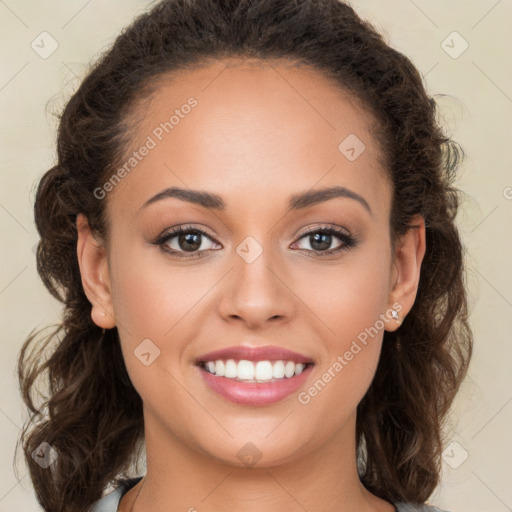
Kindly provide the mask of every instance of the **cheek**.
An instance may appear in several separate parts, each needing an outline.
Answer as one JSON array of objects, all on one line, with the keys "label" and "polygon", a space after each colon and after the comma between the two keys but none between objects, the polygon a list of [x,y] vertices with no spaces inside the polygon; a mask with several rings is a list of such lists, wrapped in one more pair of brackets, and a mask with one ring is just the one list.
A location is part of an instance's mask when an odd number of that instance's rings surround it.
[{"label": "cheek", "polygon": [[160,339],[171,330],[174,326],[200,298],[202,293],[201,283],[194,279],[194,266],[180,268],[177,264],[169,265],[162,256],[155,257],[156,250],[146,248],[141,250],[123,251],[117,251],[122,257],[114,255],[112,262],[114,277],[112,285],[112,292],[116,319],[122,327],[134,337],[143,337]]},{"label": "cheek", "polygon": [[323,350],[320,364],[317,368],[313,385],[299,398],[299,402],[306,406],[310,404],[324,410],[325,414],[320,416],[334,428],[354,411],[366,392],[377,368],[385,325],[392,317],[386,316],[390,274],[390,256],[383,245],[376,245],[345,259],[344,264],[332,269],[318,269],[312,274],[310,283],[315,283],[314,287],[302,287],[302,296],[320,321],[318,323],[322,331]]},{"label": "cheek", "polygon": [[[208,321],[208,314],[215,306],[208,303],[209,294],[219,280],[218,270],[204,268],[200,271],[198,266],[171,262],[151,249],[144,248],[140,250],[124,251],[116,252],[123,257],[116,257],[113,250],[112,267],[115,271],[112,283],[112,291],[114,310],[126,366],[133,383],[141,395],[151,389],[151,385],[158,387],[158,379],[174,381],[167,375],[156,370],[168,371],[177,376],[184,369],[180,367],[188,361],[189,341],[199,329],[201,324]],[[137,357],[146,346],[157,355],[149,367],[144,366]],[[156,372],[147,372],[151,368]]]},{"label": "cheek", "polygon": [[295,280],[294,291],[317,317],[331,349],[341,350],[364,329],[373,326],[381,314],[387,310],[390,282],[390,256],[385,246],[385,240],[380,243],[368,243],[361,250],[346,254],[345,258],[335,265],[310,264],[307,272],[298,272]]},{"label": "cheek", "polygon": [[175,401],[179,402],[182,391],[173,376],[177,375],[177,371],[187,338],[182,331],[187,329],[188,315],[193,315],[193,307],[206,292],[196,285],[192,285],[194,272],[192,266],[185,270],[162,263],[157,264],[147,250],[127,252],[118,251],[123,257],[112,257],[112,268],[115,269],[112,284],[112,292],[115,315],[121,342],[122,351],[128,373],[135,388],[149,407],[155,406],[164,410],[169,396],[173,396]]}]

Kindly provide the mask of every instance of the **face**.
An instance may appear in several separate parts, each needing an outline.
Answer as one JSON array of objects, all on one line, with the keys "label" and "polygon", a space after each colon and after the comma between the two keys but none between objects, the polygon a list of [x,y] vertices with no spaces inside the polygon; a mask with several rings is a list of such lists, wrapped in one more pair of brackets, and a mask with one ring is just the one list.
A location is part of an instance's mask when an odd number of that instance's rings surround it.
[{"label": "face", "polygon": [[[369,129],[374,121],[349,96],[316,71],[281,65],[229,65],[219,61],[196,70],[184,72],[158,85],[152,98],[138,111],[136,132],[130,143],[131,162],[115,183],[104,187],[109,223],[109,245],[104,259],[92,256],[95,246],[83,230],[79,243],[83,280],[93,307],[93,320],[105,328],[117,326],[128,373],[144,404],[145,428],[217,460],[240,466],[248,441],[262,454],[261,465],[275,465],[309,453],[336,437],[353,435],[356,408],[369,386],[377,367],[384,329],[395,330],[399,325],[390,315],[394,303],[401,318],[412,305],[417,283],[419,243],[404,241],[398,249],[390,240],[389,220],[392,190],[381,164],[381,155]],[[257,348],[270,346],[300,354],[308,363],[300,374],[300,365],[290,366],[298,375],[271,382],[249,384],[207,373],[196,361],[212,359],[214,370],[217,357],[202,357],[210,352],[239,346]],[[256,360],[268,360],[276,372],[276,360],[294,361],[295,356],[271,352],[255,356]],[[314,193],[331,188],[335,191],[322,196]],[[259,364],[245,366],[250,374]],[[246,356],[235,352],[235,363]]]}]

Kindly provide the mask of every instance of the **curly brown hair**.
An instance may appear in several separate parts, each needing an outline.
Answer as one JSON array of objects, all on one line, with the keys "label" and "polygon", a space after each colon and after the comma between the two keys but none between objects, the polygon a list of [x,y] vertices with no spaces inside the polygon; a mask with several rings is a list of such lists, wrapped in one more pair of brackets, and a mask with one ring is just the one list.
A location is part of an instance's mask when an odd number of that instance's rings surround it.
[{"label": "curly brown hair", "polygon": [[[22,397],[31,413],[20,437],[38,502],[49,512],[84,511],[100,498],[106,486],[126,477],[144,440],[142,402],[131,382],[123,360],[117,329],[102,330],[91,321],[89,302],[83,290],[77,256],[77,215],[84,212],[93,231],[107,239],[106,203],[93,194],[123,160],[133,128],[129,117],[138,101],[146,97],[164,73],[193,68],[210,60],[234,57],[283,60],[312,66],[357,98],[379,120],[376,132],[394,188],[390,227],[393,240],[407,232],[415,215],[420,214],[426,222],[426,250],[415,304],[398,331],[385,333],[380,360],[373,382],[358,407],[356,431],[361,482],[374,494],[389,501],[425,502],[439,482],[444,420],[469,364],[473,341],[468,321],[462,244],[455,224],[460,192],[453,186],[455,172],[464,154],[460,146],[444,134],[437,119],[435,100],[427,95],[421,76],[409,59],[389,46],[371,24],[359,18],[350,6],[338,0],[162,0],[123,30],[109,50],[99,58],[65,106],[60,118],[57,140],[58,163],[44,174],[38,185],[34,209],[40,240],[37,250],[37,270],[49,292],[64,304],[63,320],[54,331],[37,342],[39,332],[32,332],[22,346],[17,367]],[[45,441],[59,454],[49,468],[43,469],[30,455]],[[43,378],[49,393],[34,401],[35,383]]]}]

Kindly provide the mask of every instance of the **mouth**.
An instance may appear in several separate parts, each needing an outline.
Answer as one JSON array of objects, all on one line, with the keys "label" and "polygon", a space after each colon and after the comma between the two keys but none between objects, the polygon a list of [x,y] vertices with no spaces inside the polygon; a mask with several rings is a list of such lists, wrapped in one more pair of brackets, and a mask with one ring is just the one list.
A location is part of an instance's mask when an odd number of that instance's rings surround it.
[{"label": "mouth", "polygon": [[311,358],[282,348],[269,346],[256,348],[244,346],[239,346],[208,353],[196,359],[194,363],[199,370],[203,380],[212,391],[233,403],[254,406],[266,405],[280,401],[299,389],[306,381],[310,374],[315,363]]}]

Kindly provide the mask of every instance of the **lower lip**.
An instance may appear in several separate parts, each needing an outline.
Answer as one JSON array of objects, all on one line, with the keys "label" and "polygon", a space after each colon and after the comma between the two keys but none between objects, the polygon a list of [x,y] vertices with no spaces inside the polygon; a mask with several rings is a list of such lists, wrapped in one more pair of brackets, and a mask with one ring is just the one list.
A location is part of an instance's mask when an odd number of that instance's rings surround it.
[{"label": "lower lip", "polygon": [[255,406],[262,406],[278,402],[285,398],[299,389],[304,383],[312,371],[313,365],[308,365],[301,374],[288,378],[284,378],[273,382],[261,383],[253,383],[240,381],[223,377],[218,377],[199,367],[198,368],[204,380],[209,387],[223,397],[235,403],[239,404]]}]

